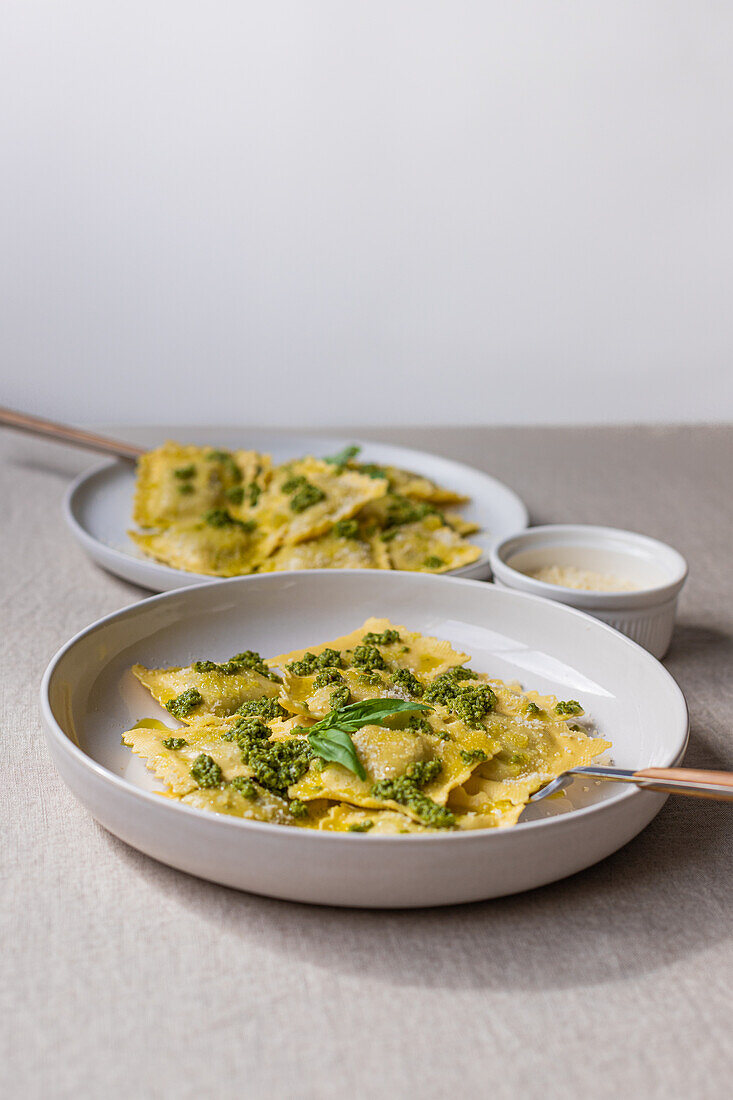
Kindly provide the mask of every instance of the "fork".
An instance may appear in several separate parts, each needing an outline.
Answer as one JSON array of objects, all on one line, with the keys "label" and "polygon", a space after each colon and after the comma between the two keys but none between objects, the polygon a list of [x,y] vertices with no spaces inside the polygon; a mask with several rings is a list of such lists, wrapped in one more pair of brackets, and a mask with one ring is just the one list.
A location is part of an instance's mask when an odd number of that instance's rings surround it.
[{"label": "fork", "polygon": [[733,772],[679,768],[651,768],[635,771],[598,765],[571,767],[529,797],[529,802],[537,802],[567,787],[577,775],[598,780],[632,783],[643,789],[687,795],[724,801],[733,801]]}]

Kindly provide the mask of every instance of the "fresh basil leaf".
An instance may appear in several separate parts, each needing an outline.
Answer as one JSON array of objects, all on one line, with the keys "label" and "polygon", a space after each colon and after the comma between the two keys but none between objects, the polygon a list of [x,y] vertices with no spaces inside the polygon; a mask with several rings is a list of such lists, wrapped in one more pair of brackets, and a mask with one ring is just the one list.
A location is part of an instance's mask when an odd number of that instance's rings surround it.
[{"label": "fresh basil leaf", "polygon": [[426,704],[396,699],[382,698],[361,701],[333,710],[312,728],[325,730],[335,727],[353,732],[368,724],[379,724],[381,720],[399,712],[429,711],[434,709]]},{"label": "fresh basil leaf", "polygon": [[342,469],[351,460],[357,456],[361,452],[361,447],[355,445],[351,445],[346,447],[341,451],[334,455],[325,457],[323,460]]},{"label": "fresh basil leaf", "polygon": [[311,747],[318,757],[324,760],[340,764],[358,776],[361,780],[366,780],[366,773],[362,764],[358,757],[353,741],[346,730],[335,728],[320,731],[315,726],[308,732],[308,740]]}]

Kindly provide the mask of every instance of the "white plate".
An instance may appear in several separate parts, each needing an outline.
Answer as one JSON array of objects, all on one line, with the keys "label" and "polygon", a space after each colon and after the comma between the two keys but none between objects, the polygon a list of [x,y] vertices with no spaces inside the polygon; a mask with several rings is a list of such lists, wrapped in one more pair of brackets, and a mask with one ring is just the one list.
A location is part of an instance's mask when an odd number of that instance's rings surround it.
[{"label": "white plate", "polygon": [[[235,435],[211,429],[196,431],[194,442],[200,445],[231,448],[246,447],[269,453],[277,464],[310,453],[320,456],[334,454],[354,441],[362,447],[360,458],[367,462],[400,466],[433,479],[441,485],[471,497],[471,503],[460,509],[465,516],[481,525],[481,532],[470,538],[484,550],[480,559],[453,574],[480,579],[490,576],[488,549],[494,541],[524,529],[528,522],[528,511],[520,498],[499,481],[473,468],[427,453],[405,448],[356,440],[257,430]],[[65,515],[74,535],[95,562],[118,576],[156,592],[209,581],[213,578],[168,567],[145,557],[127,534],[131,526],[135,477],[133,467],[126,463],[108,462],[81,475],[70,487],[65,504]],[[169,428],[170,437],[177,438],[175,428]]]},{"label": "white plate", "polygon": [[53,659],[43,679],[42,704],[51,754],[65,782],[102,825],[129,844],[169,865],[216,882],[279,898],[343,906],[406,907],[456,903],[503,895],[542,885],[585,868],[625,844],[653,818],[665,801],[662,795],[617,784],[578,786],[568,798],[535,804],[519,824],[506,830],[385,837],[316,832],[242,820],[189,808],[155,795],[156,783],[141,761],[119,743],[121,734],[143,716],[169,718],[128,671],[137,660],[149,666],[184,664],[201,657],[221,659],[248,648],[268,655],[337,637],[374,615],[444,638],[473,655],[473,666],[494,676],[581,701],[602,734],[613,742],[612,760],[621,767],[669,766],[680,761],[686,745],[688,722],[684,697],[666,670],[644,650],[606,625],[560,604],[473,581],[398,572],[320,571],[275,574],[214,582],[151,598],[99,621],[72,639]]}]

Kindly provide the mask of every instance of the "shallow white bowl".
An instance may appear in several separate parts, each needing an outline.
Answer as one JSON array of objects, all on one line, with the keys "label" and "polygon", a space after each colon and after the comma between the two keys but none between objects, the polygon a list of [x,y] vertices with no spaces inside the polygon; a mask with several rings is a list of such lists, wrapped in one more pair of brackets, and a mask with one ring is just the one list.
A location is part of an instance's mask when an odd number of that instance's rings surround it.
[{"label": "shallow white bowl", "polygon": [[[490,576],[488,549],[496,539],[527,527],[528,511],[518,496],[504,484],[479,470],[426,452],[379,443],[273,430],[248,430],[236,433],[214,429],[188,429],[169,427],[167,436],[200,445],[233,448],[246,447],[268,453],[279,463],[308,454],[323,456],[336,453],[351,443],[361,445],[363,461],[406,468],[434,480],[440,485],[472,498],[460,511],[466,518],[479,524],[482,530],[469,538],[483,550],[480,559],[452,573],[478,579]],[[134,467],[129,463],[107,462],[82,474],[70,487],[64,505],[65,518],[75,538],[95,562],[116,575],[153,591],[166,591],[189,585],[212,581],[211,577],[172,568],[145,556],[126,533],[133,525],[132,516],[135,481]]]},{"label": "shallow white bowl", "polygon": [[267,655],[337,637],[375,614],[446,639],[473,655],[473,666],[497,677],[580,700],[600,731],[613,742],[612,758],[621,767],[671,766],[682,758],[687,738],[687,710],[680,690],[663,667],[638,646],[592,618],[557,604],[472,581],[415,574],[366,571],[311,571],[213,582],[148,599],[99,621],[72,639],[51,661],[42,684],[42,705],[51,755],[65,782],[102,825],[131,845],[172,866],[216,882],[279,898],[343,906],[410,907],[472,901],[535,887],[581,870],[625,844],[651,820],[665,801],[662,795],[614,784],[575,788],[569,799],[547,800],[525,811],[526,820],[507,830],[386,837],[324,833],[240,820],[186,807],[155,795],[157,783],[138,758],[120,744],[121,734],[144,715],[172,719],[154,703],[128,670],[135,661],[155,666],[186,663],[201,656],[220,659],[249,647]]},{"label": "shallow white bowl", "polygon": [[[495,583],[499,586],[544,597],[584,611],[605,622],[634,640],[660,659],[667,652],[673,632],[678,598],[687,576],[687,564],[684,558],[670,546],[649,537],[620,529],[585,525],[548,525],[533,528],[499,541],[490,550],[490,560]],[[527,575],[527,570],[535,570],[548,565],[571,566],[592,571],[617,575],[637,585],[634,591],[606,592],[580,590],[545,582]]]}]

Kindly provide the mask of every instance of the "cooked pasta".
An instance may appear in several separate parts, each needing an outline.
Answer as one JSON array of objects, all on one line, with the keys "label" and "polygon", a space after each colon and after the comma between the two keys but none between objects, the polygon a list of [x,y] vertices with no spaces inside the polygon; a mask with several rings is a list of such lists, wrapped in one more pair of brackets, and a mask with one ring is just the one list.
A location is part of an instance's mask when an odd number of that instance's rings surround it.
[{"label": "cooked pasta", "polygon": [[137,679],[182,725],[174,730],[155,719],[142,719],[122,738],[164,785],[167,795],[189,806],[243,818],[318,830],[392,835],[511,826],[516,823],[531,794],[568,768],[588,763],[611,745],[570,719],[583,714],[580,704],[521,690],[466,667],[470,658],[447,643],[382,619],[369,619],[359,629],[333,640],[266,659],[249,650],[219,662],[208,659],[166,669],[132,668]]},{"label": "cooked pasta", "polygon": [[464,537],[478,529],[453,509],[468,499],[425,478],[397,468],[357,462],[357,446],[325,459],[309,456],[273,467],[269,456],[246,450],[226,451],[168,442],[139,459],[133,516],[140,529],[128,532],[142,553],[176,569],[207,575],[226,577],[263,572],[319,568],[359,568],[392,569],[442,573],[470,564],[479,558],[482,550]]}]

